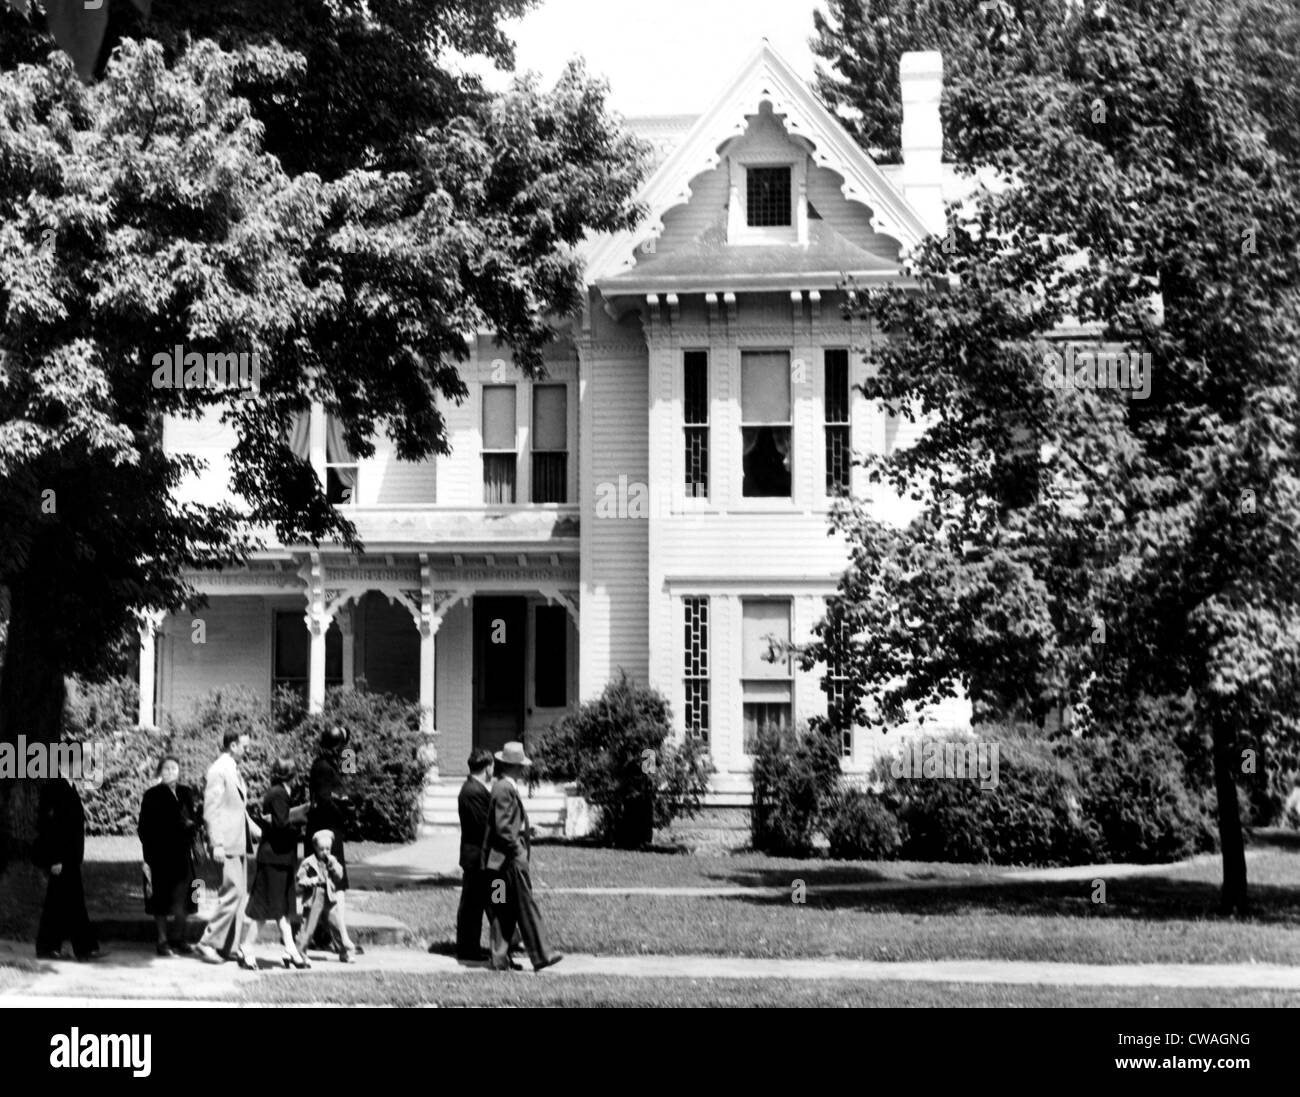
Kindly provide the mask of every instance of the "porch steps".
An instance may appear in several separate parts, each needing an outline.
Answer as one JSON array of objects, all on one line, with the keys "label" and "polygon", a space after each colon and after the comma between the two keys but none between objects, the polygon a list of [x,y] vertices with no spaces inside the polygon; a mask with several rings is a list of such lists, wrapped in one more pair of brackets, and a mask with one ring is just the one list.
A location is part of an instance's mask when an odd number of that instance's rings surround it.
[{"label": "porch steps", "polygon": [[[751,806],[752,795],[748,788],[734,787],[709,790],[703,798],[703,809],[696,827],[708,830],[719,829],[748,831],[748,812]],[[422,834],[426,835],[459,827],[458,798],[463,777],[444,777],[427,785],[422,802],[423,817]],[[525,793],[524,803],[533,827],[541,834],[548,837],[564,837],[566,833],[566,797],[563,786],[552,784],[541,784],[531,794]]]},{"label": "porch steps", "polygon": [[[458,796],[464,777],[448,777],[426,786],[422,804],[423,814],[422,833],[427,834],[441,829],[459,827]],[[524,789],[524,803],[530,822],[535,830],[548,837],[564,835],[566,797],[562,786],[542,784],[530,794]]]}]

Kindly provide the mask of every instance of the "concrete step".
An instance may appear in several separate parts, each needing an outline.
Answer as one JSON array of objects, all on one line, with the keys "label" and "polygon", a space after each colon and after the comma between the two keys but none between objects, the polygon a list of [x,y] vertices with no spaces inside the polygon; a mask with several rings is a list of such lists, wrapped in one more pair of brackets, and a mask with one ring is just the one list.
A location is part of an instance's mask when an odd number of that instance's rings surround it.
[{"label": "concrete step", "polygon": [[[349,936],[362,946],[403,945],[413,936],[410,929],[403,923],[387,915],[367,912],[349,904],[346,920]],[[90,919],[103,941],[154,942],[158,937],[153,918],[142,913],[90,910]],[[188,918],[186,939],[195,944],[207,928],[208,914],[201,906],[200,912]],[[261,929],[258,939],[259,952],[271,950],[273,937],[278,945],[278,935],[270,929]],[[299,927],[299,920],[293,919],[295,933]]]}]

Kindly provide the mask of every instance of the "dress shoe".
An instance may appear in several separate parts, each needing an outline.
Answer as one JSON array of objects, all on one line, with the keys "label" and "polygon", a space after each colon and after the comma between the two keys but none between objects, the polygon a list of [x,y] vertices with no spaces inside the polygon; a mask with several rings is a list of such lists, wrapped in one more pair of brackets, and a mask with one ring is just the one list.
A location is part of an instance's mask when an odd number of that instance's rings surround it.
[{"label": "dress shoe", "polygon": [[166,941],[157,943],[156,948],[157,955],[161,957],[172,957],[174,953],[172,948]]},{"label": "dress shoe", "polygon": [[174,954],[187,956],[193,954],[194,948],[187,943],[183,942],[169,942],[169,946]]},{"label": "dress shoe", "polygon": [[251,971],[258,971],[258,965],[255,959],[240,951],[233,956],[238,965],[242,970]]},{"label": "dress shoe", "polygon": [[227,959],[211,947],[200,943],[196,946],[194,951],[204,963],[213,964],[221,964]]},{"label": "dress shoe", "polygon": [[109,950],[101,947],[97,947],[87,953],[79,954],[75,958],[80,962],[94,962],[103,959],[109,955]]},{"label": "dress shoe", "polygon": [[555,952],[533,964],[534,971],[538,973],[547,968],[555,965],[565,958],[562,953]]}]

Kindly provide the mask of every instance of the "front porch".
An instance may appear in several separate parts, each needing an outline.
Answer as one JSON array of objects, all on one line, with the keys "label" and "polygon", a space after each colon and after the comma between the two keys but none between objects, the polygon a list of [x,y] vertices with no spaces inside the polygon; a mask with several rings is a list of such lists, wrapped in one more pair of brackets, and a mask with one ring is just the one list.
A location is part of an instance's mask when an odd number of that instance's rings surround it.
[{"label": "front porch", "polygon": [[147,615],[141,626],[140,724],[153,727],[216,688],[244,686],[268,702],[283,687],[300,693],[311,711],[321,711],[327,688],[364,682],[371,690],[393,694],[421,705],[426,732],[435,736],[438,759],[430,779],[464,775],[467,756],[474,745],[496,750],[508,739],[530,739],[577,703],[579,599],[577,557],[553,553],[469,554],[426,553],[355,556],[312,550],[261,559],[242,569],[193,576],[193,582],[208,597],[207,607],[193,613]]}]

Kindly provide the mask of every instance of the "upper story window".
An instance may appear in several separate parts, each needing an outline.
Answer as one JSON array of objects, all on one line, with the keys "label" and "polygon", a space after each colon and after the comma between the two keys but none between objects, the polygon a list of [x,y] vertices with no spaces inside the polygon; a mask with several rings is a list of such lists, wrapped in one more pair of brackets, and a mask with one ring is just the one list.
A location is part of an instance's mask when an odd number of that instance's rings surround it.
[{"label": "upper story window", "polygon": [[788,352],[742,352],[741,405],[743,460],[743,497],[790,498],[792,487],[791,464],[791,396],[790,357]]},{"label": "upper story window", "polygon": [[831,496],[849,494],[851,480],[851,436],[850,413],[849,357],[847,349],[829,349],[824,352],[824,377],[826,495]]},{"label": "upper story window", "polygon": [[344,438],[344,429],[342,421],[334,416],[326,416],[326,491],[328,502],[336,505],[356,503],[359,499],[358,484],[359,465],[356,459],[349,451]]},{"label": "upper story window", "polygon": [[746,222],[749,227],[761,228],[770,227],[787,227],[792,225],[792,169],[787,166],[773,167],[748,167],[746,171]]},{"label": "upper story window", "polygon": [[536,503],[567,503],[568,468],[567,461],[567,389],[563,384],[536,385],[532,390],[533,404],[531,487],[531,502]]},{"label": "upper story window", "polygon": [[516,500],[516,481],[518,452],[516,418],[516,387],[512,385],[485,385],[482,391],[482,444],[484,504],[513,504]]},{"label": "upper story window", "polygon": [[709,358],[707,351],[687,351],[684,356],[683,369],[683,409],[685,460],[685,493],[687,498],[707,499],[709,494],[709,418],[710,410],[708,370]]}]

